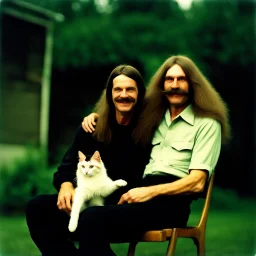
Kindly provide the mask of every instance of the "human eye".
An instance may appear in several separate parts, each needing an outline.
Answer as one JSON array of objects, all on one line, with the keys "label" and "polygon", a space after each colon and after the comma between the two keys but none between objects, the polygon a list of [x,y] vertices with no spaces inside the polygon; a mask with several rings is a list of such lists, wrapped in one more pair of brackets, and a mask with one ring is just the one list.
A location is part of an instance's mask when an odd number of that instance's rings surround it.
[{"label": "human eye", "polygon": [[172,82],[174,81],[173,77],[167,76],[165,77],[165,81]]},{"label": "human eye", "polygon": [[182,82],[188,81],[187,80],[185,76],[181,76],[180,77],[179,76],[177,80],[179,81]]},{"label": "human eye", "polygon": [[132,91],[130,92],[137,90],[133,87],[129,87],[128,89],[127,87],[127,91]]}]

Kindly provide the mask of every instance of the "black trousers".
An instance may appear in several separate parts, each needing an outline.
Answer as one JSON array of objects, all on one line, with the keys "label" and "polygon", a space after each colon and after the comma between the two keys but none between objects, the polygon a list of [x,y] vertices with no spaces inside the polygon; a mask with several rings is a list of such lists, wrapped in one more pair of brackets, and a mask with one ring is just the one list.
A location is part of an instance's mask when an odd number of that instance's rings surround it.
[{"label": "black trousers", "polygon": [[[111,256],[115,255],[110,246],[110,241],[128,242],[134,240],[138,236],[147,230],[164,228],[181,227],[186,226],[190,212],[190,205],[192,201],[192,197],[188,196],[164,196],[155,198],[147,202],[132,204],[123,204],[121,205],[111,204],[103,206],[93,206],[86,209],[80,214],[78,226],[77,230],[73,234],[68,231],[69,216],[57,208],[57,194],[52,195],[40,195],[33,198],[28,202],[26,210],[26,218],[31,237],[41,252],[43,256],[56,256],[60,255],[67,256],[79,255],[84,256]],[[143,180],[142,186],[146,186],[151,185],[170,182],[175,179],[171,176],[155,176],[153,177],[148,177]],[[72,242],[76,240],[80,242],[78,250]]]}]

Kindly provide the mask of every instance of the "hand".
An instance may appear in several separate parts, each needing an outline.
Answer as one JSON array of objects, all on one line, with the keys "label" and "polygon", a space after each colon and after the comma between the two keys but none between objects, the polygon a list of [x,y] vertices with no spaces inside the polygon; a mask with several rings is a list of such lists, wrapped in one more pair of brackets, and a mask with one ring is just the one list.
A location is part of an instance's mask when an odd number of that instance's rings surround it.
[{"label": "hand", "polygon": [[68,214],[70,214],[72,207],[73,199],[74,201],[75,190],[72,183],[70,182],[66,182],[62,183],[58,196],[57,207],[61,210],[67,213]]},{"label": "hand", "polygon": [[122,204],[126,202],[127,203],[136,203],[143,202],[147,201],[151,199],[155,196],[153,187],[138,187],[140,188],[135,188],[130,190],[126,193],[122,195],[118,203],[118,204]]},{"label": "hand", "polygon": [[91,114],[85,117],[84,118],[82,123],[82,127],[86,132],[90,132],[91,133],[96,130],[95,129],[94,127],[96,124],[96,122],[99,116],[97,113],[91,113]]}]

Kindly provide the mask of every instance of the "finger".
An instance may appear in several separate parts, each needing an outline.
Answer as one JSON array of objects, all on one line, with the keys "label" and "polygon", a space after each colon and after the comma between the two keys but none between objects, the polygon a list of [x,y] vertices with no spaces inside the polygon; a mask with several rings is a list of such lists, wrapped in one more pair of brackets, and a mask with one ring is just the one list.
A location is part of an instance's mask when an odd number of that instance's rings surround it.
[{"label": "finger", "polygon": [[119,201],[117,204],[119,205],[124,203],[124,201],[121,197]]},{"label": "finger", "polygon": [[96,125],[95,118],[93,115],[92,117],[88,118],[88,122],[89,121],[92,126],[93,124],[92,128],[93,126],[93,130],[95,125]]},{"label": "finger", "polygon": [[66,198],[66,210],[68,210],[70,212],[72,208],[71,205],[71,198]]},{"label": "finger", "polygon": [[86,126],[85,121],[83,121],[82,124],[82,128],[87,132],[89,132]]},{"label": "finger", "polygon": [[91,134],[93,131],[95,131],[95,129],[93,125],[93,124],[90,123],[89,126]]},{"label": "finger", "polygon": [[89,128],[92,133],[95,129],[94,127],[95,123],[95,122],[92,121],[94,120],[88,120],[88,130]]},{"label": "finger", "polygon": [[91,127],[92,127],[91,123],[88,119],[88,118],[85,120],[84,121],[85,125],[88,132],[92,133],[93,131]]},{"label": "finger", "polygon": [[67,209],[65,202],[63,199],[63,197],[59,199],[58,200],[57,205],[58,209],[62,211],[67,213],[69,216],[71,211]]},{"label": "finger", "polygon": [[62,210],[60,209],[62,209],[61,202],[60,197],[61,199],[60,195],[58,195],[57,204],[58,209]]},{"label": "finger", "polygon": [[58,199],[57,206],[60,211],[61,209],[62,211],[63,207],[62,203],[60,199]]},{"label": "finger", "polygon": [[57,206],[60,211],[61,209],[61,205],[59,200],[57,203]]},{"label": "finger", "polygon": [[87,126],[88,131],[91,133],[94,131],[93,128],[92,124],[88,123]]},{"label": "finger", "polygon": [[60,208],[58,209],[65,210],[66,208],[66,203],[64,195],[63,197],[60,197]]},{"label": "finger", "polygon": [[122,204],[126,202],[125,198],[125,194],[123,194],[120,199],[118,203],[118,204]]}]

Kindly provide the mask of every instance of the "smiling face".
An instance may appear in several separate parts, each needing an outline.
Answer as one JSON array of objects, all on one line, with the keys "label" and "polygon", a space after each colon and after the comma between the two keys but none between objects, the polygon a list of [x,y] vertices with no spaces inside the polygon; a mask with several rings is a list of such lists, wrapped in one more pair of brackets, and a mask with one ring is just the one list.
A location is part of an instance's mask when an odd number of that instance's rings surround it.
[{"label": "smiling face", "polygon": [[187,80],[186,76],[183,70],[179,65],[175,64],[166,72],[164,86],[165,93],[168,100],[170,104],[171,108],[174,108],[182,110],[189,104],[188,97],[189,99],[189,84]]},{"label": "smiling face", "polygon": [[124,75],[117,75],[113,80],[112,95],[112,99],[116,109],[116,116],[130,116],[132,115],[132,111],[137,102],[138,98],[138,90],[136,82],[132,79]]}]

